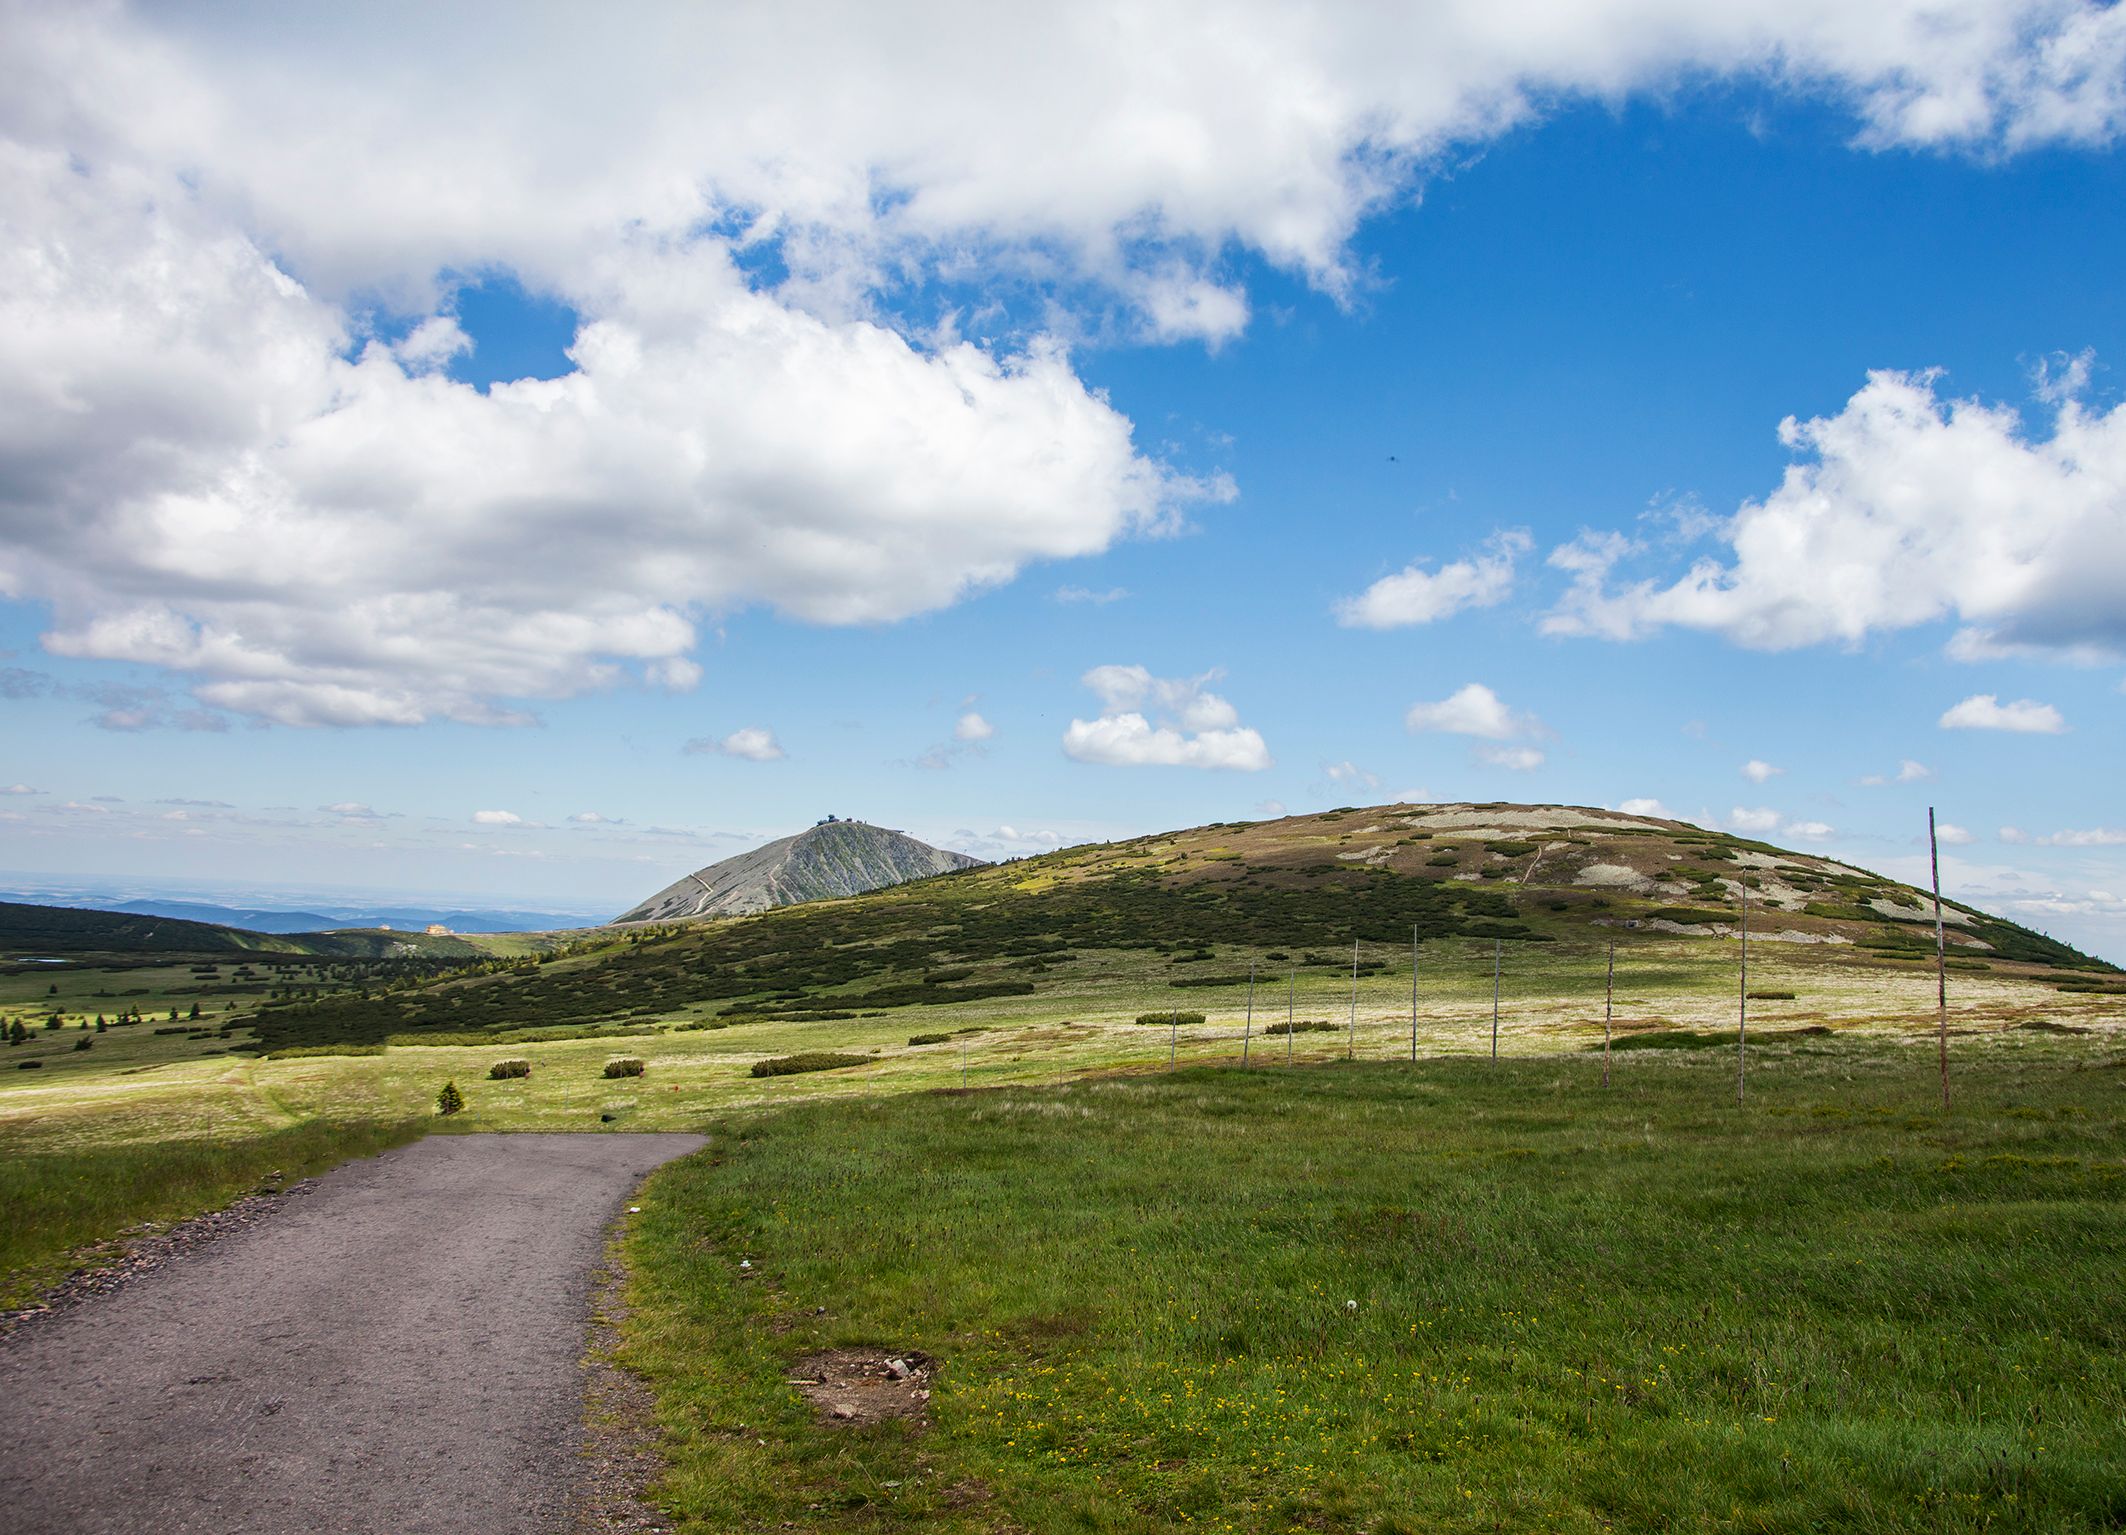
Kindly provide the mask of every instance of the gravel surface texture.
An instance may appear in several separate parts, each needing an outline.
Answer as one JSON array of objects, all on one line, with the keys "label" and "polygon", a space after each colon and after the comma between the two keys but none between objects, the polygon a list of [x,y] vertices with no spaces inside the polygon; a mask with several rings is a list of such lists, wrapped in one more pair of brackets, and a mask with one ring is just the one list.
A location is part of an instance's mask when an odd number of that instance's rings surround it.
[{"label": "gravel surface texture", "polygon": [[108,1292],[30,1319],[0,1341],[0,1521],[12,1535],[152,1531],[238,1535],[568,1531],[577,1509],[591,1281],[611,1219],[650,1170],[705,1143],[700,1137],[670,1134],[441,1135],[325,1175],[262,1218],[231,1224]]}]

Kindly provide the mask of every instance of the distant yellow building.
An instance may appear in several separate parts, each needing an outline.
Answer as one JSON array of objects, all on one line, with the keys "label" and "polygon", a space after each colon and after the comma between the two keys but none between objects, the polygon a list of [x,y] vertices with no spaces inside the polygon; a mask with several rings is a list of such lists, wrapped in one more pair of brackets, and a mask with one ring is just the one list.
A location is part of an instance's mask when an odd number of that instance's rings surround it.
[{"label": "distant yellow building", "polygon": [[453,930],[445,925],[438,923],[431,923],[425,929],[425,933],[430,936],[453,936]]}]

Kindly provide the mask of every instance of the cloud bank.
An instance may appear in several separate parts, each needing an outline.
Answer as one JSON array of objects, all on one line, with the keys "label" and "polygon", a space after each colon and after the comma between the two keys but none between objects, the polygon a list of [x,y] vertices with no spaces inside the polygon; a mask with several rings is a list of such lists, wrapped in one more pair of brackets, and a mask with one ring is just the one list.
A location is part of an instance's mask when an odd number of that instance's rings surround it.
[{"label": "cloud bank", "polygon": [[[1222,342],[1249,321],[1233,258],[1246,253],[1341,300],[1359,282],[1349,240],[1365,216],[1411,194],[1444,152],[1494,138],[1558,101],[1668,88],[1680,77],[1744,77],[1843,105],[1861,144],[1993,154],[2114,139],[2126,121],[2126,11],[2080,0],[1594,1],[1545,12],[1450,0],[1419,8],[1310,13],[1274,5],[649,7],[616,19],[564,7],[241,9],[14,5],[0,23],[0,596],[50,604],[54,653],[169,669],[210,709],[291,725],[523,724],[528,702],[624,684],[692,688],[702,621],[752,605],[820,624],[891,623],[1174,521],[1232,488],[1148,457],[1123,416],[1078,378],[1063,337],[1118,322],[1151,340]],[[563,375],[470,389],[447,371],[475,345],[451,307],[467,274],[507,274],[580,318]],[[895,303],[973,271],[1055,322],[972,341],[932,310],[915,326]],[[1751,565],[1728,596],[1681,593],[1645,616],[1787,636]],[[1488,577],[1448,568],[1360,601],[1385,618],[1484,599]],[[2026,575],[2058,586],[2067,630],[2093,609],[2065,544],[2098,537],[2093,525],[2022,552]],[[2061,439],[2033,448],[2040,476],[2116,429],[2063,407]],[[1966,600],[1971,620],[2049,643],[2033,606]],[[2013,436],[1975,410],[1950,421],[1957,439]]]},{"label": "cloud bank", "polygon": [[1173,766],[1240,771],[1262,771],[1273,764],[1265,742],[1257,730],[1241,725],[1235,706],[1206,687],[1221,675],[1215,671],[1191,678],[1160,679],[1139,665],[1102,665],[1087,672],[1081,681],[1103,700],[1096,720],[1071,719],[1061,742],[1066,755],[1080,762],[1112,766]]}]

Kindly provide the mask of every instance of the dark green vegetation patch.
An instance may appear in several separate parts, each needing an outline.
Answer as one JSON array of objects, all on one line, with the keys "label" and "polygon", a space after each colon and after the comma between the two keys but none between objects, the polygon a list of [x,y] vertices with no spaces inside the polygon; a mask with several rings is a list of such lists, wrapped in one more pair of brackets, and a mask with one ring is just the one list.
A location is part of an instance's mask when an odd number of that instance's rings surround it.
[{"label": "dark green vegetation patch", "polygon": [[877,1058],[867,1055],[822,1051],[800,1053],[789,1056],[765,1059],[755,1062],[750,1069],[750,1076],[761,1078],[808,1073],[874,1064]]}]

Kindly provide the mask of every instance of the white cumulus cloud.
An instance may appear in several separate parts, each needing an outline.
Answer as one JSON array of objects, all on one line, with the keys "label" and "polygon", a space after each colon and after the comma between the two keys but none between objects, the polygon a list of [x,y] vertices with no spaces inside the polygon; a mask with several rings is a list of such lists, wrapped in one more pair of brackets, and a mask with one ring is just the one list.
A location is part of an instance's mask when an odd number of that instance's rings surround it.
[{"label": "white cumulus cloud", "polygon": [[1499,740],[1540,733],[1542,725],[1534,716],[1512,711],[1488,686],[1471,681],[1442,701],[1414,703],[1405,714],[1405,727],[1414,732],[1435,731]]},{"label": "white cumulus cloud", "polygon": [[1783,819],[1778,811],[1767,808],[1754,808],[1736,807],[1728,814],[1728,824],[1735,830],[1756,833],[1768,833],[1778,829]]},{"label": "white cumulus cloud", "polygon": [[2080,848],[2126,846],[2126,829],[2107,827],[2060,831],[2029,839],[2037,845]]},{"label": "white cumulus cloud", "polygon": [[1476,756],[1485,763],[1512,771],[1531,771],[1543,765],[1547,757],[1543,750],[1528,746],[1491,745],[1476,748]]},{"label": "white cumulus cloud", "polygon": [[1338,623],[1346,627],[1383,629],[1424,624],[1444,619],[1467,608],[1495,606],[1511,593],[1517,559],[1532,547],[1532,538],[1526,531],[1514,530],[1495,534],[1482,553],[1429,571],[1417,563],[1376,581],[1359,595],[1341,600],[1334,606]]},{"label": "white cumulus cloud", "polygon": [[1751,759],[1741,767],[1742,776],[1757,784],[1762,784],[1774,777],[1783,774],[1784,770],[1760,759]]},{"label": "white cumulus cloud", "polygon": [[472,818],[475,823],[488,826],[515,827],[524,824],[522,817],[515,813],[506,810],[490,809],[476,811]]},{"label": "white cumulus cloud", "polygon": [[1978,694],[1965,699],[1950,708],[1940,717],[1939,724],[1943,729],[1975,729],[2038,734],[2061,734],[2067,729],[2064,719],[2054,706],[2027,699],[2002,704],[1994,694]]},{"label": "white cumulus cloud", "polygon": [[1975,834],[1963,827],[1947,822],[1940,822],[1936,828],[1936,836],[1941,845],[1956,846],[1973,845],[1977,840]]},{"label": "white cumulus cloud", "polygon": [[1626,798],[1617,808],[1624,815],[1665,819],[1673,819],[1672,814],[1660,799],[1650,797]]},{"label": "white cumulus cloud", "polygon": [[[2086,0],[1728,0],[1588,0],[1541,16],[1479,0],[1319,11],[1250,0],[1143,5],[881,6],[300,8],[264,25],[244,7],[16,5],[0,20],[0,595],[48,605],[55,653],[169,669],[209,708],[292,725],[522,724],[525,703],[616,684],[692,687],[698,625],[749,605],[824,624],[882,623],[942,608],[1040,562],[1092,554],[1232,491],[1141,452],[1129,421],[1080,379],[1058,341],[1020,329],[993,343],[895,319],[891,300],[935,276],[993,275],[1072,335],[1116,312],[1142,336],[1218,344],[1248,323],[1247,257],[1344,298],[1360,281],[1350,242],[1364,217],[1408,199],[1434,165],[1563,106],[1713,77],[1836,103],[1860,144],[2007,154],[2035,145],[2109,143],[2126,123],[2126,10]],[[2072,454],[2102,470],[2116,426],[2066,404],[2053,442],[2030,446],[2041,513],[2010,519],[2011,561],[2053,606],[1950,594],[1961,613],[2014,639],[2090,629],[2109,597],[2102,526],[2054,493]],[[504,274],[580,318],[563,374],[475,390],[449,376],[471,342],[452,306],[465,273]]]},{"label": "white cumulus cloud", "polygon": [[756,726],[740,727],[722,738],[695,738],[685,743],[684,752],[691,755],[718,755],[756,762],[768,762],[782,759],[786,754],[770,729]]},{"label": "white cumulus cloud", "polygon": [[2086,659],[2126,647],[2126,405],[2104,412],[2066,398],[2055,407],[2049,437],[2030,433],[2015,410],[1970,399],[1943,399],[1933,374],[1878,371],[1837,415],[1781,424],[1780,438],[1800,456],[1775,492],[1743,507],[1719,528],[1729,558],[1705,558],[1669,585],[1650,578],[1617,585],[1615,571],[1641,547],[1618,533],[1591,533],[1551,553],[1550,563],[1572,575],[1571,589],[1542,623],[1546,632],[1631,639],[1666,625],[1706,630],[1753,648],[1776,650],[1827,642],[1855,645],[1870,635],[1952,618],[1964,626],[1950,652],[1967,660],[2005,653],[2043,653]]},{"label": "white cumulus cloud", "polygon": [[995,727],[979,712],[969,710],[959,716],[954,729],[954,738],[961,743],[977,743],[989,740],[995,735]]},{"label": "white cumulus cloud", "polygon": [[1178,766],[1258,772],[1273,765],[1265,743],[1257,730],[1241,725],[1234,705],[1206,687],[1222,674],[1215,671],[1191,678],[1161,679],[1139,665],[1102,665],[1087,672],[1081,681],[1102,699],[1099,718],[1070,720],[1062,741],[1065,754],[1081,762],[1120,766]]}]

